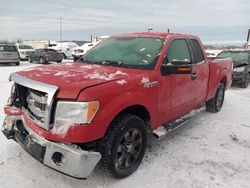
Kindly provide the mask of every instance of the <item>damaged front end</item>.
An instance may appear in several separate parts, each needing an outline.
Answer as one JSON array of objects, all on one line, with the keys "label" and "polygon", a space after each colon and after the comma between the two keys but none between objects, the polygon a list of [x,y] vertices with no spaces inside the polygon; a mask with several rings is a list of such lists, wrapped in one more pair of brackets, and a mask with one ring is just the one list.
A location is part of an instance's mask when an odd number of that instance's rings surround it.
[{"label": "damaged front end", "polygon": [[39,82],[33,81],[16,75],[16,77],[12,77],[12,81],[16,82],[12,88],[10,97],[7,105],[4,109],[6,116],[1,130],[8,139],[13,139],[20,145],[33,157],[45,165],[51,168],[73,177],[86,179],[93,170],[101,158],[101,154],[94,151],[86,151],[71,143],[61,143],[48,140],[32,130],[27,124],[26,118],[28,117],[36,124],[46,130],[51,129],[50,124],[50,120],[48,112],[51,110],[52,99],[56,90],[53,87],[47,90],[48,86],[42,83],[36,86]]}]

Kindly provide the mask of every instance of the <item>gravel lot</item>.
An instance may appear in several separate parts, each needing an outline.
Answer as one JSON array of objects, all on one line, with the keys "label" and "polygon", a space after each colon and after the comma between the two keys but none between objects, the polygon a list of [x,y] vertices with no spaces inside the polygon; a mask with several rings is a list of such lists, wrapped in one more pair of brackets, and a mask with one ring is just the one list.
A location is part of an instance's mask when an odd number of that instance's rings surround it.
[{"label": "gravel lot", "polygon": [[[58,187],[62,188],[67,187],[117,187],[121,188],[126,187],[164,187],[177,188],[181,187],[185,188],[194,187],[220,187],[237,188],[250,187],[250,107],[250,87],[246,89],[234,87],[227,91],[224,105],[221,111],[216,114],[204,112],[195,117],[160,141],[154,141],[151,149],[147,149],[146,155],[140,167],[134,174],[127,178],[120,180],[116,180],[105,175],[100,169],[96,168],[87,180],[78,180],[64,175],[42,165],[27,154],[18,144],[13,141],[8,141],[1,132],[0,135],[0,187],[16,187],[20,188],[25,187]],[[22,62],[20,66],[14,66],[0,65],[0,123],[2,124],[4,118],[3,109],[9,95],[11,83],[8,82],[8,77],[11,72],[38,65]]]}]

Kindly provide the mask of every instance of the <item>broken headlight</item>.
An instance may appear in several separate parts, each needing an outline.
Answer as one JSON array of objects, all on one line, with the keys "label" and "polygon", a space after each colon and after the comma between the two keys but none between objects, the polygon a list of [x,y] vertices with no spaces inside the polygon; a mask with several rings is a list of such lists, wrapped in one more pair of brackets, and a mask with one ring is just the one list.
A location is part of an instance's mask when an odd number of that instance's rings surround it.
[{"label": "broken headlight", "polygon": [[60,126],[68,126],[76,124],[87,124],[91,123],[97,112],[99,108],[99,101],[83,102],[62,101],[61,101],[60,100],[57,104],[56,108],[54,124],[55,127]]}]

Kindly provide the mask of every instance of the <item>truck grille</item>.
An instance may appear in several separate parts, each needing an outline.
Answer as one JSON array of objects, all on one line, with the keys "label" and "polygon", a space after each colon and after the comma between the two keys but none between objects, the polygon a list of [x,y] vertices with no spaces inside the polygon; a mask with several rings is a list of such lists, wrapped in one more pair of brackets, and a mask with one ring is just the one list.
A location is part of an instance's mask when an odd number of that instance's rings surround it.
[{"label": "truck grille", "polygon": [[45,116],[47,103],[48,97],[46,93],[45,93],[30,89],[28,89],[27,92],[26,103],[27,101],[27,110],[30,117],[34,122],[43,128],[45,128]]},{"label": "truck grille", "polygon": [[16,98],[13,103],[13,105],[24,110],[25,110],[27,116],[29,116],[34,123],[44,129],[49,130],[51,129],[53,125],[51,122],[51,116],[53,103],[53,99],[55,94],[59,87],[45,83],[40,82],[24,77],[16,73],[12,73],[10,77],[10,80],[14,81],[15,85],[16,94]]}]

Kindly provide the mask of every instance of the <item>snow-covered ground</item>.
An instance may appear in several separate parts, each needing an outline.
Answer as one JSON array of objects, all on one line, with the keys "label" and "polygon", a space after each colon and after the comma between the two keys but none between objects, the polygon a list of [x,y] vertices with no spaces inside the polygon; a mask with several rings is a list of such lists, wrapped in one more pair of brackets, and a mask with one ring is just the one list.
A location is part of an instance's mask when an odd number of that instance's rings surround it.
[{"label": "snow-covered ground", "polygon": [[[170,134],[164,139],[160,141],[154,141],[151,149],[148,148],[144,159],[140,167],[134,174],[127,178],[121,180],[117,180],[107,176],[97,167],[87,180],[79,180],[69,177],[44,166],[35,160],[21,148],[18,144],[13,141],[8,141],[0,132],[0,187],[16,187],[20,188],[25,187],[58,187],[62,188],[67,187],[117,187],[121,188],[126,187],[167,187],[171,188],[208,187],[218,187],[239,188],[250,187],[250,87],[247,89],[242,89],[234,87],[227,91],[224,105],[221,111],[216,114],[203,112],[189,121],[183,126]],[[9,95],[11,83],[8,82],[8,77],[11,72],[37,65],[22,62],[20,66],[4,66],[0,65],[0,124],[2,124],[4,116],[3,111],[3,107],[6,102]]]}]

